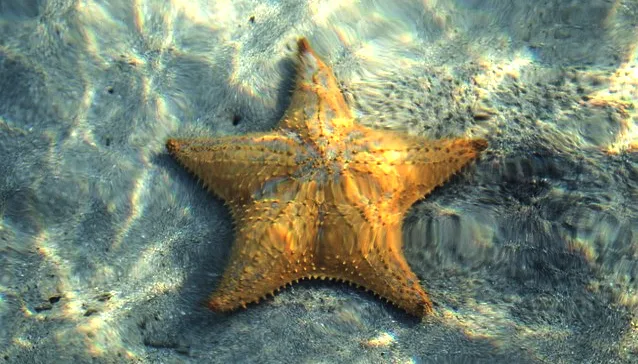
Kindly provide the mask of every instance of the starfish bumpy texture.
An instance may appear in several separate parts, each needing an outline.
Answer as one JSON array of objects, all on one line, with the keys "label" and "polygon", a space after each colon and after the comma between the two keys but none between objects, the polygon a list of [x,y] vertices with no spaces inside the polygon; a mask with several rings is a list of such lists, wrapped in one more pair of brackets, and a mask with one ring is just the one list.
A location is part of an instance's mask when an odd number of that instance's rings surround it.
[{"label": "starfish bumpy texture", "polygon": [[300,279],[314,278],[344,281],[370,290],[411,314],[421,317],[432,311],[431,301],[407,263],[402,250],[402,220],[411,205],[442,184],[488,146],[484,139],[455,139],[434,141],[398,132],[376,130],[357,124],[340,90],[332,72],[313,51],[305,38],[298,41],[298,73],[291,103],[276,129],[272,132],[213,138],[167,140],[167,149],[183,166],[198,177],[208,189],[224,200],[229,206],[236,225],[236,237],[229,263],[217,288],[210,297],[208,305],[213,311],[229,311],[260,299]]}]

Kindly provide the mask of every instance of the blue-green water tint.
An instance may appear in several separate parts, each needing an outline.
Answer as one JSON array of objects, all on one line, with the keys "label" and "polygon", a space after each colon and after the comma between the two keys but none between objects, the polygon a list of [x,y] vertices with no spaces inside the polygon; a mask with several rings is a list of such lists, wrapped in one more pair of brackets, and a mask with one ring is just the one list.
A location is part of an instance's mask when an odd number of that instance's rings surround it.
[{"label": "blue-green water tint", "polygon": [[[0,363],[52,362],[406,362],[636,362],[636,345],[638,175],[636,2],[498,1],[278,1],[16,1],[0,1],[0,288]],[[209,312],[203,304],[223,271],[234,236],[232,220],[222,201],[211,196],[168,157],[163,147],[167,137],[216,136],[271,130],[287,107],[294,78],[295,40],[305,35],[332,69],[361,124],[433,137],[484,136],[491,145],[482,158],[414,207],[404,222],[405,255],[435,304],[435,315],[419,322],[360,290],[336,284],[304,282],[248,309],[224,316]]]}]

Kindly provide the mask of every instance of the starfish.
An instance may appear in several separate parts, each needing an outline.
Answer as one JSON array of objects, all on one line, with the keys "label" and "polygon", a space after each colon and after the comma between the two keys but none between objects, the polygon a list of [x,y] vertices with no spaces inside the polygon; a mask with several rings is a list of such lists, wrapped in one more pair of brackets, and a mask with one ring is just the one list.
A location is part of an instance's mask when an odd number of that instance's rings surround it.
[{"label": "starfish", "polygon": [[488,146],[484,139],[452,139],[435,141],[395,131],[381,131],[358,124],[346,103],[332,72],[317,55],[306,39],[298,40],[297,78],[290,105],[276,129],[271,132],[212,138],[169,139],[166,145],[170,154],[229,206],[234,220],[236,237],[228,264],[219,284],[208,300],[209,309],[219,312],[230,311],[261,299],[300,279],[328,279],[347,282],[369,290],[413,315],[421,317],[433,311],[431,301],[404,257],[402,249],[402,221],[411,205],[441,185]]}]

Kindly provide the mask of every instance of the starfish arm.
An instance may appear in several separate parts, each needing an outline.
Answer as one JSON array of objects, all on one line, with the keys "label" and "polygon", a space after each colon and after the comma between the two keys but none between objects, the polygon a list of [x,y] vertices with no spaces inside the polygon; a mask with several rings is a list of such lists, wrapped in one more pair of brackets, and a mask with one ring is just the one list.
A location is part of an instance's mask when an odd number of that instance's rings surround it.
[{"label": "starfish arm", "polygon": [[320,229],[323,234],[322,244],[318,248],[316,264],[321,273],[319,277],[327,277],[352,283],[371,291],[411,314],[421,317],[432,311],[432,305],[426,292],[420,285],[418,279],[403,256],[401,226],[400,222],[387,224],[382,216],[373,217],[355,206],[347,204],[337,204],[324,218]]},{"label": "starfish arm", "polygon": [[289,191],[297,191],[296,195],[291,195],[287,198],[267,198],[253,201],[249,206],[245,207],[237,218],[236,242],[233,247],[229,263],[215,292],[210,296],[209,307],[216,312],[229,311],[252,302],[256,302],[288,284],[310,276],[314,268],[312,251],[317,231],[317,221],[318,209],[317,204],[309,200],[307,196],[316,194],[316,184],[300,185],[292,179],[278,186]]},{"label": "starfish arm", "polygon": [[430,140],[422,137],[412,136],[391,132],[391,133],[365,128],[365,137],[359,152],[355,153],[350,167],[359,174],[366,174],[375,176],[379,184],[380,198],[376,203],[383,204],[393,204],[401,211],[407,211],[413,203],[427,195],[435,188],[440,186],[487,148],[487,140],[478,138],[474,139],[464,139]]},{"label": "starfish arm", "polygon": [[170,154],[175,158],[188,170],[199,178],[209,190],[214,192],[229,204],[234,200],[243,201],[248,201],[252,195],[261,189],[267,181],[293,174],[298,164],[303,162],[304,152],[294,138],[282,133],[277,132],[268,134],[257,133],[240,136],[230,136],[206,139],[168,139],[167,148]]},{"label": "starfish arm", "polygon": [[337,125],[341,127],[350,127],[353,123],[353,116],[345,101],[332,70],[318,57],[305,38],[301,38],[298,43],[297,74],[296,82],[290,105],[278,126],[283,129],[294,130],[298,132],[305,142],[312,142],[313,137],[320,137],[330,131],[332,125]]},{"label": "starfish arm", "polygon": [[419,149],[412,148],[404,163],[396,166],[398,173],[404,176],[403,193],[398,198],[399,209],[405,211],[418,200],[429,194],[433,189],[442,185],[464,167],[479,156],[482,151],[486,149],[488,145],[486,139],[452,139],[436,141],[429,141],[425,144],[425,139],[419,138],[423,140],[418,142]]}]

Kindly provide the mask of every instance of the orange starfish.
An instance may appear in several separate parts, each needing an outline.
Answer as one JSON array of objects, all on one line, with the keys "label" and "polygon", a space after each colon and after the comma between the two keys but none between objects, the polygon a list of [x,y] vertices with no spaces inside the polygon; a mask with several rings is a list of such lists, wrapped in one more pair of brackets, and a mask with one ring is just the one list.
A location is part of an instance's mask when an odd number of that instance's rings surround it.
[{"label": "orange starfish", "polygon": [[402,219],[411,205],[442,184],[488,146],[484,139],[458,139],[434,141],[397,132],[376,130],[357,124],[342,95],[332,72],[317,56],[306,39],[299,39],[298,73],[292,101],[277,129],[271,132],[203,139],[169,139],[166,148],[185,167],[201,179],[207,188],[226,201],[236,223],[236,239],[228,265],[217,289],[210,297],[209,306],[213,311],[228,311],[255,302],[289,284],[307,278],[334,279],[356,284],[370,290],[408,312],[419,317],[432,311],[431,302],[402,254]]}]

